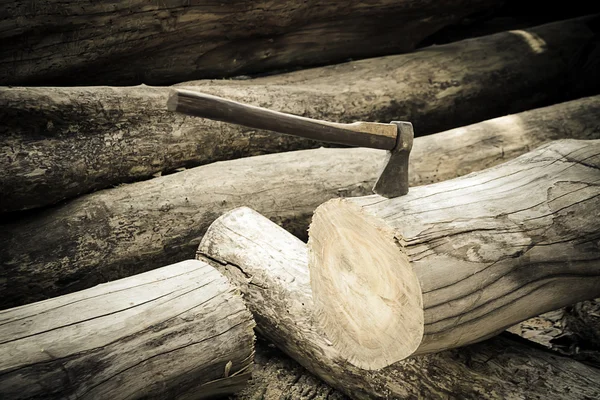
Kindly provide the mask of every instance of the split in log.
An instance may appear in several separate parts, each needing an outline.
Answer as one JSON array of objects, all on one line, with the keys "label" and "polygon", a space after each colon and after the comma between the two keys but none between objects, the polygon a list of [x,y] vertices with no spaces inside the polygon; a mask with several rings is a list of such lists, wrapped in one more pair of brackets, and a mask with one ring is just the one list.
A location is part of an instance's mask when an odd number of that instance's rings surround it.
[{"label": "split in log", "polygon": [[201,399],[231,394],[243,388],[250,377],[254,352],[254,322],[241,297],[218,271],[202,261],[190,260],[68,295],[0,312],[0,397],[7,399],[58,399],[67,398],[92,399],[170,398]]},{"label": "split in log", "polygon": [[407,195],[392,199],[375,196],[331,200],[316,209],[309,231],[309,267],[317,320],[340,354],[362,369],[379,369],[412,355],[439,351],[476,342],[497,334],[517,322],[563,306],[600,296],[600,140],[587,141],[563,140],[546,145],[505,164],[460,178],[411,189]]},{"label": "split in log", "polygon": [[[13,222],[0,225],[0,308],[5,308],[83,289],[108,280],[118,279],[188,258],[193,253],[206,229],[222,213],[243,205],[256,209],[298,236],[305,237],[308,224],[315,208],[333,197],[369,195],[385,157],[385,151],[358,148],[354,149],[320,149],[260,156],[217,163],[150,180],[103,191],[81,197],[62,206]],[[411,186],[447,179],[492,166],[523,153],[546,141],[567,137],[586,139],[600,139],[597,116],[600,112],[600,96],[492,120],[443,133],[415,139],[411,157],[410,174]]]},{"label": "split in log", "polygon": [[410,51],[429,35],[474,13],[495,8],[504,2],[500,0],[449,0],[441,4],[435,1],[381,0],[365,2],[355,0],[317,1],[288,0],[283,2],[253,1],[218,2],[178,0],[151,4],[144,0],[108,3],[89,0],[74,2],[51,1],[32,4],[26,1],[20,0],[4,4],[0,20],[0,73],[3,85],[126,85],[142,83],[157,85],[202,78],[220,78],[244,73],[261,72],[288,67],[327,64],[357,58]]},{"label": "split in log", "polygon": [[[590,52],[597,34],[592,20],[583,18],[423,49],[411,54],[378,58],[244,81],[210,81],[188,82],[183,87],[289,113],[325,120],[342,122],[403,120],[412,122],[418,135],[437,132],[508,114],[556,103],[600,91],[600,74],[588,66],[600,57]],[[0,88],[0,206],[0,213],[44,206],[85,193],[150,177],[154,174],[228,159],[318,146],[317,142],[171,113],[166,108],[169,88],[135,87],[27,88]]]},{"label": "split in log", "polygon": [[307,247],[304,243],[265,218],[246,207],[228,212],[214,222],[205,235],[199,249],[199,259],[209,261],[227,276],[232,283],[238,285],[250,310],[257,320],[257,330],[293,358],[329,384],[356,399],[449,398],[465,399],[500,398],[556,398],[567,399],[598,398],[600,394],[600,371],[572,360],[499,337],[459,349],[412,358],[377,371],[369,371],[357,368],[345,360],[330,342],[323,336],[314,319],[314,303],[309,280]]}]

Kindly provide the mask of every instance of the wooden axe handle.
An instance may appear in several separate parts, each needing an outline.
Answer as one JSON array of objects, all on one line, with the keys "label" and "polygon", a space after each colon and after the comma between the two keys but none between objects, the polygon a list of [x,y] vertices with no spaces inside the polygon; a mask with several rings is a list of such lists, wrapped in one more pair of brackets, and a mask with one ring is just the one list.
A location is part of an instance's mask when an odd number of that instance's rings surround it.
[{"label": "wooden axe handle", "polygon": [[315,140],[352,146],[391,150],[396,146],[397,136],[397,126],[393,124],[358,122],[350,124],[332,123],[293,115],[241,103],[215,96],[193,91],[181,89],[174,89],[170,94],[167,104],[169,110],[189,115],[241,125],[252,128],[268,130],[302,137]]}]

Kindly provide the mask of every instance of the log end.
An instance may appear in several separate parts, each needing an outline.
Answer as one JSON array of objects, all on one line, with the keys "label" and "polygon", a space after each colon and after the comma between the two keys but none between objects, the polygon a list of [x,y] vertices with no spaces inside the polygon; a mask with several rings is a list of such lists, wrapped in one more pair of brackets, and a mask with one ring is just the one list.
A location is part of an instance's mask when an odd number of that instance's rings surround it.
[{"label": "log end", "polygon": [[171,89],[169,92],[169,96],[167,102],[167,108],[168,110],[173,112],[177,111],[179,104],[179,92],[175,89]]},{"label": "log end", "polygon": [[357,367],[371,370],[383,368],[413,354],[420,345],[424,330],[424,318],[422,294],[418,279],[411,266],[402,244],[402,238],[397,238],[393,230],[379,220],[363,212],[360,208],[344,199],[334,199],[316,209],[310,229],[309,250],[310,279],[315,305],[315,316],[321,328],[340,354]]}]

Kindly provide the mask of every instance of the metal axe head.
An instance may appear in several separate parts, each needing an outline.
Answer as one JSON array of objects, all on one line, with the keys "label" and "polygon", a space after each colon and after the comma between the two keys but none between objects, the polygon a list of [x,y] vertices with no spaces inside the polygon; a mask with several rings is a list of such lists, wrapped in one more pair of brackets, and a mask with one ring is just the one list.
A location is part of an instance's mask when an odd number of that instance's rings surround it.
[{"label": "metal axe head", "polygon": [[410,152],[412,148],[414,136],[413,125],[409,122],[404,122],[392,121],[398,128],[398,132],[395,146],[392,150],[388,150],[387,156],[383,167],[378,179],[373,187],[373,191],[377,194],[389,198],[399,197],[408,193],[409,187],[408,173]]}]

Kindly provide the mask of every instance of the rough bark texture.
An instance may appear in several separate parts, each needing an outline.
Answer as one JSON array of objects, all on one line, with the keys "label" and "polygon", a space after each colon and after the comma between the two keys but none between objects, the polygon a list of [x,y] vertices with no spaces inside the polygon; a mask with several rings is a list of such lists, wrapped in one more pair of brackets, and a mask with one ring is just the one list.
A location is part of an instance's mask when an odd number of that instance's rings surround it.
[{"label": "rough bark texture", "polygon": [[254,362],[252,376],[245,388],[229,398],[232,400],[348,400],[346,396],[333,388],[312,374],[269,342],[262,340],[258,337]]},{"label": "rough bark texture", "polygon": [[242,208],[230,212],[217,219],[205,236],[199,249],[198,258],[211,261],[234,283],[238,285],[257,322],[258,331],[316,375],[353,398],[361,399],[438,398],[499,398],[529,399],[534,398],[597,398],[600,394],[600,371],[571,360],[500,338],[464,348],[410,359],[378,371],[361,370],[346,362],[316,327],[313,315],[314,306],[309,281],[307,248],[305,244],[268,220],[248,208]]},{"label": "rough bark texture", "polygon": [[432,0],[310,1],[289,0],[281,2],[240,0],[216,3],[203,0],[168,0],[158,3],[150,3],[144,0],[122,1],[35,2],[1,1],[0,27],[0,74],[3,84],[73,84],[78,85],[121,84],[168,84],[190,79],[217,78],[243,73],[266,71],[284,67],[303,66],[344,61],[348,59],[409,51],[430,34],[471,14],[498,6],[503,0],[454,0],[441,3]]},{"label": "rough bark texture", "polygon": [[[551,104],[600,91],[600,77],[594,64],[600,57],[594,48],[598,30],[593,19],[579,19],[427,48],[411,54],[378,58],[244,81],[203,81],[186,83],[185,87],[281,111],[309,117],[341,122],[406,120],[412,122],[417,136]],[[150,177],[156,173],[232,158],[318,146],[316,142],[171,113],[166,110],[167,89],[141,86],[121,88],[0,88],[0,211],[20,210],[46,205],[87,192]]]},{"label": "rough bark texture", "polygon": [[600,345],[592,340],[600,336],[600,314],[598,310],[598,299],[589,301],[584,301],[568,307],[558,309],[521,322],[507,329],[508,334],[514,339],[523,340],[529,343],[571,358],[596,368],[600,368]]},{"label": "rough bark texture", "polygon": [[331,200],[316,209],[310,228],[309,263],[315,307],[324,330],[341,354],[363,368],[381,368],[412,355],[439,351],[476,342],[496,334],[519,321],[571,304],[600,296],[600,141],[561,140],[545,145],[510,162],[460,178],[415,188],[405,196],[387,200],[379,196]]},{"label": "rough bark texture", "polygon": [[[255,157],[217,163],[150,180],[103,191],[81,197],[64,205],[0,226],[0,307],[4,308],[82,289],[107,280],[117,279],[174,262],[189,258],[208,226],[224,212],[243,205],[253,207],[298,236],[305,237],[308,224],[315,208],[331,198],[369,194],[386,154],[382,151],[365,149],[317,149]],[[528,151],[532,147],[553,139],[572,137],[583,139],[600,138],[597,117],[600,107],[600,97],[595,97],[501,118],[446,132],[416,139],[411,156],[411,186],[451,178],[494,165]]]},{"label": "rough bark texture", "polygon": [[[581,346],[589,349],[600,350],[600,299],[595,299],[576,304],[576,305],[567,308],[564,318],[563,323],[570,334],[575,336],[574,345],[580,343]],[[600,357],[596,359],[600,360]]]},{"label": "rough bark texture", "polygon": [[254,322],[241,297],[221,274],[205,263],[193,259],[106,284],[83,291],[0,312],[0,397],[7,399],[101,399],[164,398],[195,399],[210,398],[235,393],[244,387],[251,374],[254,350]]}]

